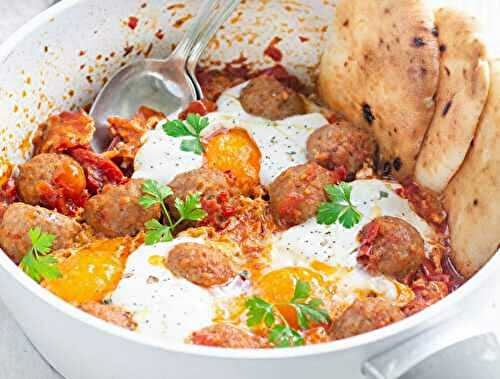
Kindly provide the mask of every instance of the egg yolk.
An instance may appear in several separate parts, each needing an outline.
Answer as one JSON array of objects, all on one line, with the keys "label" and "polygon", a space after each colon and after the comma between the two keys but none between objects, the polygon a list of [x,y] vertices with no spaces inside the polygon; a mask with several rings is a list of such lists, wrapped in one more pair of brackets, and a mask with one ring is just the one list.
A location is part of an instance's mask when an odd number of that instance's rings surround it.
[{"label": "egg yolk", "polygon": [[253,138],[249,135],[247,131],[241,128],[233,128],[215,134],[209,138],[205,148],[205,154],[209,167],[222,171],[231,173],[235,178],[236,184],[243,193],[249,193],[253,187],[259,184],[259,177],[261,153]]},{"label": "egg yolk", "polygon": [[269,272],[264,275],[256,284],[256,294],[268,302],[275,305],[290,325],[295,328],[298,328],[298,325],[295,308],[288,303],[293,298],[297,281],[307,282],[310,286],[311,290],[311,296],[315,297],[317,290],[324,287],[324,283],[321,275],[313,270],[301,267],[288,267]]},{"label": "egg yolk", "polygon": [[102,301],[107,294],[115,289],[122,276],[126,261],[126,256],[121,255],[123,238],[119,238],[111,240],[106,240],[98,241],[78,251],[73,255],[57,265],[62,275],[60,278],[46,281],[42,285],[65,301],[78,305],[88,301]]}]

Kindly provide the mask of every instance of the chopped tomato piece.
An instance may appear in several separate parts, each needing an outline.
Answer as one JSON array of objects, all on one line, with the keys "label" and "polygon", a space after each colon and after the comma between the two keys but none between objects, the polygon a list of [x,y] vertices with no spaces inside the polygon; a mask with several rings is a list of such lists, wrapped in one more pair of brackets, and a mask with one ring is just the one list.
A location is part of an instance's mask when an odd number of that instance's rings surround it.
[{"label": "chopped tomato piece", "polygon": [[164,114],[148,107],[141,106],[131,120],[115,116],[108,117],[108,122],[110,126],[109,130],[112,137],[112,140],[107,150],[103,155],[112,160],[122,169],[131,173],[133,169],[133,163],[136,153],[142,145],[142,137],[147,131],[153,129],[159,121],[165,118]]},{"label": "chopped tomato piece", "polygon": [[13,178],[9,178],[0,188],[0,220],[3,216],[3,214],[7,208],[9,204],[16,202],[18,200],[16,187],[15,182]]},{"label": "chopped tomato piece", "polygon": [[55,152],[60,152],[80,146],[88,146],[95,130],[93,119],[83,110],[76,112],[63,112],[57,115],[50,116],[47,122],[40,125],[35,135],[33,142],[35,149],[35,154]]},{"label": "chopped tomato piece", "polygon": [[125,183],[127,179],[118,166],[109,159],[87,149],[81,148],[75,148],[68,152],[83,168],[85,172],[87,183],[87,189],[91,194],[95,194],[101,191],[105,184],[121,184]]},{"label": "chopped tomato piece", "polygon": [[217,108],[216,104],[211,101],[206,99],[202,99],[201,101],[195,101],[189,104],[185,110],[178,115],[179,119],[184,120],[186,119],[188,114],[193,113],[199,114],[200,116],[204,116],[209,113],[214,112]]},{"label": "chopped tomato piece", "polygon": [[226,192],[222,192],[215,198],[207,199],[202,197],[201,202],[202,208],[207,212],[207,216],[201,221],[201,225],[213,226],[216,230],[220,230],[224,229],[227,225],[230,217],[236,214],[237,210],[235,206],[231,204],[229,194]]},{"label": "chopped tomato piece", "polygon": [[447,215],[442,204],[435,193],[425,188],[410,180],[403,183],[403,187],[397,192],[399,196],[408,199],[408,200],[417,214],[427,221],[441,229],[445,227],[445,223]]}]

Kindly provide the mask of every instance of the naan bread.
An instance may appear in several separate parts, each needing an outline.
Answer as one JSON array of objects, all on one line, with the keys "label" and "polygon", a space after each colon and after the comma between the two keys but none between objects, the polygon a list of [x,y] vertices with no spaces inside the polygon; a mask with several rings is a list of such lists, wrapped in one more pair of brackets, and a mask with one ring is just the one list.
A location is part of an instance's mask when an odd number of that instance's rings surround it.
[{"label": "naan bread", "polygon": [[500,206],[499,201],[500,179],[500,60],[495,60],[490,63],[490,90],[486,106],[481,117],[473,145],[467,154],[463,164],[444,192],[444,204],[449,216],[448,220],[451,235],[452,255],[453,261],[459,271],[466,277],[470,277],[482,267],[499,248],[500,240]]},{"label": "naan bread", "polygon": [[478,34],[478,27],[474,18],[454,10],[444,8],[437,11],[435,15],[435,22],[439,32],[439,39],[441,55],[440,66],[440,78],[436,100],[436,111],[417,161],[415,176],[418,182],[436,192],[442,192],[463,161],[472,140],[488,95],[489,85],[489,66],[487,60],[486,46],[481,40]]},{"label": "naan bread", "polygon": [[385,173],[391,170],[396,177],[403,178],[413,175],[417,156],[435,109],[433,98],[437,89],[439,70],[439,53],[433,14],[425,5],[425,1],[413,0],[340,0],[337,5],[333,27],[334,35],[325,50],[321,62],[318,89],[326,104],[345,115],[351,122],[372,129],[378,142]]}]

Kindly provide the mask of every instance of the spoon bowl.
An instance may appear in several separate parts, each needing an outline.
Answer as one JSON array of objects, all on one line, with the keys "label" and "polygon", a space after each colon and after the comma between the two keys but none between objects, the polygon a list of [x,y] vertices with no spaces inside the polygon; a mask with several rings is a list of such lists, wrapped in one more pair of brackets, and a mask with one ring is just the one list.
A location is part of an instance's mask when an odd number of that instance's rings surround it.
[{"label": "spoon bowl", "polygon": [[233,12],[241,0],[205,0],[193,24],[176,48],[167,59],[145,59],[128,65],[119,70],[101,90],[94,102],[90,111],[90,115],[95,121],[96,130],[91,145],[96,152],[104,152],[109,145],[111,138],[109,134],[107,121],[109,116],[118,116],[131,119],[140,106],[146,106],[168,115],[177,113],[187,107],[191,102],[202,98],[200,86],[194,74],[194,68],[201,54],[204,50],[210,39]]}]

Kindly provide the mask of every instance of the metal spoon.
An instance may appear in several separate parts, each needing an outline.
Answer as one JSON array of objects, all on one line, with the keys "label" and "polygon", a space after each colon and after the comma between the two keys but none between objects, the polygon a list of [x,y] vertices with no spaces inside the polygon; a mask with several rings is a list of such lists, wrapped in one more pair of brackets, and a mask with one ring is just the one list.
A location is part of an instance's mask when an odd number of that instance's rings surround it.
[{"label": "metal spoon", "polygon": [[[194,22],[176,48],[167,59],[145,59],[128,65],[119,70],[101,90],[91,108],[90,115],[95,121],[96,129],[92,142],[93,149],[98,152],[104,151],[110,142],[107,120],[110,115],[117,115],[126,118],[131,118],[142,104],[167,114],[175,113],[183,109],[192,101],[201,99],[202,95],[200,87],[194,74],[194,69],[199,58],[212,36],[234,11],[240,0],[205,0]],[[190,74],[186,71],[189,58]],[[192,50],[196,54],[190,59]]]}]

